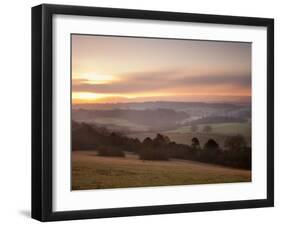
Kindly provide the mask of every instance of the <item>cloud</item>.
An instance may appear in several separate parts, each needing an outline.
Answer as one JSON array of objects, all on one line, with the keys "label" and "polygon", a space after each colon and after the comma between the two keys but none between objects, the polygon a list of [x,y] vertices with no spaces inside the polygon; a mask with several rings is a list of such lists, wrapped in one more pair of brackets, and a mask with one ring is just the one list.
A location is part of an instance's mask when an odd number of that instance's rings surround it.
[{"label": "cloud", "polygon": [[195,76],[183,78],[183,79],[179,81],[181,84],[192,85],[218,85],[228,85],[244,87],[244,88],[249,87],[250,89],[251,83],[251,76],[249,75],[211,75],[205,76],[207,75],[202,75],[200,76]]},{"label": "cloud", "polygon": [[122,76],[118,76],[119,80],[110,81],[106,83],[100,84],[95,84],[91,81],[86,79],[73,79],[72,90],[75,92],[88,92],[114,94],[138,93],[151,92],[155,92],[160,90],[164,90],[190,89],[194,90],[196,88],[200,89],[204,88],[207,90],[213,87],[233,87],[246,89],[250,89],[251,85],[251,78],[250,74],[240,74],[242,75],[229,74],[221,75],[223,74],[215,75],[188,75],[187,73],[177,70],[171,71],[158,72],[157,71],[126,74]]},{"label": "cloud", "polygon": [[86,84],[90,82],[88,79],[82,79],[78,78],[80,79],[72,79],[72,83],[75,85],[84,84]]}]

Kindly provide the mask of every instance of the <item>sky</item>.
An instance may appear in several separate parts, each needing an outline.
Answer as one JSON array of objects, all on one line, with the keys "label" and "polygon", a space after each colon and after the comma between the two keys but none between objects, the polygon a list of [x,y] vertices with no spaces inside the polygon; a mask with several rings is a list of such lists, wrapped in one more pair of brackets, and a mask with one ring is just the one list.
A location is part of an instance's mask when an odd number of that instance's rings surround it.
[{"label": "sky", "polygon": [[85,35],[72,35],[71,39],[72,45],[72,100],[74,104],[85,103],[106,103],[129,102],[162,101],[225,102],[249,102],[251,98],[251,43],[189,40],[126,37]]}]

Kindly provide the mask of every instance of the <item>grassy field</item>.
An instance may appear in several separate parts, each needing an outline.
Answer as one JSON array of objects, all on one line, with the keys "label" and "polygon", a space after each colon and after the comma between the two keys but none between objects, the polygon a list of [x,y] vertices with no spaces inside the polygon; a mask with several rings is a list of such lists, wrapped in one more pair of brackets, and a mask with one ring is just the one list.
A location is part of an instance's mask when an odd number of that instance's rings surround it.
[{"label": "grassy field", "polygon": [[[177,143],[190,145],[192,137],[197,137],[200,141],[202,146],[210,139],[214,139],[219,143],[220,147],[224,147],[224,142],[228,136],[240,134],[244,136],[249,146],[251,146],[251,123],[219,123],[217,124],[204,124],[198,125],[198,132],[193,132],[190,130],[190,126],[183,126],[173,130],[163,131],[160,133],[169,137],[171,141],[175,141]],[[132,137],[136,137],[142,140],[148,137],[154,138],[157,133],[145,132],[140,132],[136,133],[129,134],[126,136]],[[208,125],[212,127],[212,131],[208,133],[201,132],[205,125]]]},{"label": "grassy field", "polygon": [[[240,134],[244,136],[249,136],[251,133],[251,124],[247,122],[243,123],[235,122],[233,123],[226,123],[206,124],[202,124],[198,125],[198,131],[202,131],[205,126],[211,126],[212,130],[211,134],[212,133],[226,135],[233,135]],[[180,133],[191,132],[191,127],[189,126],[183,126],[185,127],[181,127],[175,130],[167,131],[170,132],[178,132]]]},{"label": "grassy field", "polygon": [[126,153],[126,158],[103,157],[97,156],[95,151],[74,151],[72,154],[72,190],[93,189],[118,188],[154,186],[175,185],[206,184],[211,183],[251,182],[251,171],[230,168],[208,164],[185,160],[155,161],[147,161],[139,160],[137,155]]}]

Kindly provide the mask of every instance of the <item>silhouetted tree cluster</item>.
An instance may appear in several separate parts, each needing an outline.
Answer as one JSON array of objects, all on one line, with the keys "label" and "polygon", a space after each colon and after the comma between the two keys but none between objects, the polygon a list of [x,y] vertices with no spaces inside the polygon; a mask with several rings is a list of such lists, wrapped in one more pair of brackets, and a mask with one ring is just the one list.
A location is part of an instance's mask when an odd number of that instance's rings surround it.
[{"label": "silhouetted tree cluster", "polygon": [[193,137],[191,141],[191,146],[170,141],[168,137],[158,133],[155,138],[151,139],[150,137],[145,138],[142,142],[136,138],[130,138],[116,132],[111,132],[104,128],[84,123],[79,123],[72,121],[72,150],[98,150],[98,155],[105,156],[125,157],[124,151],[133,152],[139,155],[139,158],[143,160],[168,160],[171,158],[185,159],[217,164],[240,168],[251,169],[251,148],[247,147],[247,143],[244,137],[240,135],[229,137],[225,140],[224,147],[220,147],[218,143],[213,139],[209,139],[205,144],[201,146],[200,141],[197,137]]},{"label": "silhouetted tree cluster", "polygon": [[242,135],[238,135],[229,137],[225,140],[224,149],[220,147],[218,143],[214,139],[210,139],[204,144],[203,148],[200,147],[200,143],[198,138],[194,137],[192,140],[191,148],[193,149],[193,154],[190,159],[205,162],[218,164],[228,166],[240,168],[251,169],[251,148],[247,147],[247,143],[245,139]]},{"label": "silhouetted tree cluster", "polygon": [[105,128],[99,127],[85,123],[78,123],[72,120],[72,150],[76,151],[83,150],[97,150],[99,155],[106,156],[120,156],[120,157],[124,156],[124,151],[133,152],[138,152],[142,143],[136,138],[129,138],[119,133],[115,132],[110,132]]},{"label": "silhouetted tree cluster", "polygon": [[228,165],[231,165],[235,167],[252,169],[251,168],[251,156],[252,158],[251,152],[251,148],[247,147],[247,143],[245,139],[242,135],[235,135],[237,136],[230,137],[226,140],[224,145],[225,147],[225,153],[224,157],[225,157],[224,161],[226,161]]},{"label": "silhouetted tree cluster", "polygon": [[168,145],[170,142],[169,138],[160,134],[156,134],[158,135],[153,139],[149,138],[148,137],[144,139],[141,150],[139,154],[140,159],[145,160],[169,160],[168,147]]}]

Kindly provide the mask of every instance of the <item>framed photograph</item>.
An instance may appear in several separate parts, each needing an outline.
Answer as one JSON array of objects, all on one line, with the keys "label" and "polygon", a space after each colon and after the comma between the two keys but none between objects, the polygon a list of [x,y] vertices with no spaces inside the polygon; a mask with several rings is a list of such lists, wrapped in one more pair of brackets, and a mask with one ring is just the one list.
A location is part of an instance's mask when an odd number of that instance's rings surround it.
[{"label": "framed photograph", "polygon": [[274,206],[274,19],[170,12],[42,4],[32,8],[32,217],[41,221],[47,221],[157,214],[264,207]]}]

